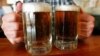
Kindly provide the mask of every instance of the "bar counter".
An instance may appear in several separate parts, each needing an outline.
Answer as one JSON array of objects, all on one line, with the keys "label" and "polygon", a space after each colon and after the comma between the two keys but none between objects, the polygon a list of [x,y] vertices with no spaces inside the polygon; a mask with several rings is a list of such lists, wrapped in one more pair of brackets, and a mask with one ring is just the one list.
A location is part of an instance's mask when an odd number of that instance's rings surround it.
[{"label": "bar counter", "polygon": [[[85,40],[84,42],[80,41],[78,45],[78,48],[72,51],[62,51],[53,46],[52,51],[49,53],[45,55],[42,56],[100,56],[100,36],[99,35],[97,36],[92,36]],[[24,47],[17,49],[19,48],[12,47],[14,46],[10,43],[9,42],[6,38],[0,38],[0,56],[31,56],[26,50]],[[39,56],[41,56],[40,54]]]}]

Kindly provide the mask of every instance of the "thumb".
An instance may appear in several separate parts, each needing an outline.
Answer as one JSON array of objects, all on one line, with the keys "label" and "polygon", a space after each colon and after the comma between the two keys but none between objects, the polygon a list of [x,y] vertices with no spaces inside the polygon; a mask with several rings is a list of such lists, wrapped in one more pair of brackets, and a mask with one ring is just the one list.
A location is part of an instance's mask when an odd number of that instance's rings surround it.
[{"label": "thumb", "polygon": [[80,8],[80,13],[83,14],[85,12],[81,9]]}]

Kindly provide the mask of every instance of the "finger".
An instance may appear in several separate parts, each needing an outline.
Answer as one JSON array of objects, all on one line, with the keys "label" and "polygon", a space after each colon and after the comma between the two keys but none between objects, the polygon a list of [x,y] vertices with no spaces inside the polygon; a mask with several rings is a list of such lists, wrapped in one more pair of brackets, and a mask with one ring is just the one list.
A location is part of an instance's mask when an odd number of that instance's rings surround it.
[{"label": "finger", "polygon": [[15,43],[20,44],[18,43],[24,42],[24,38],[20,37],[18,37],[15,39]]},{"label": "finger", "polygon": [[94,28],[94,22],[81,22],[77,25],[79,25],[79,29],[89,29]]},{"label": "finger", "polygon": [[78,24],[78,28],[81,29],[87,29],[87,22],[79,22]]},{"label": "finger", "polygon": [[14,38],[19,37],[23,37],[23,31],[4,31],[4,33],[7,37],[11,38],[12,36]]},{"label": "finger", "polygon": [[10,42],[10,43],[14,44],[14,40],[15,38],[10,35],[10,37],[6,32],[5,30],[4,33],[7,38]]},{"label": "finger", "polygon": [[82,34],[79,34],[78,40],[79,39],[83,40],[87,38],[88,38],[88,37]]},{"label": "finger", "polygon": [[9,14],[8,14],[4,16],[3,15],[2,21],[9,22],[22,22],[22,18],[21,15],[19,15],[15,13],[11,13]]},{"label": "finger", "polygon": [[24,40],[23,36],[24,38],[23,31],[4,31],[4,33],[9,41],[13,44],[22,42],[23,38]]},{"label": "finger", "polygon": [[80,13],[83,14],[84,13],[82,9],[80,9]]},{"label": "finger", "polygon": [[80,30],[79,31],[79,35],[82,36],[89,37],[91,34],[93,29],[88,29],[90,30],[84,29]]},{"label": "finger", "polygon": [[85,14],[80,14],[79,17],[79,21],[83,22],[87,22],[91,21],[94,22],[94,17],[88,14],[83,13]]},{"label": "finger", "polygon": [[1,27],[3,28],[1,29],[8,30],[23,30],[23,24],[18,22],[3,22]]},{"label": "finger", "polygon": [[10,37],[12,38],[7,37],[7,38],[10,42],[10,43],[14,45],[18,44],[22,42],[24,42],[24,38],[20,37],[14,38]]}]

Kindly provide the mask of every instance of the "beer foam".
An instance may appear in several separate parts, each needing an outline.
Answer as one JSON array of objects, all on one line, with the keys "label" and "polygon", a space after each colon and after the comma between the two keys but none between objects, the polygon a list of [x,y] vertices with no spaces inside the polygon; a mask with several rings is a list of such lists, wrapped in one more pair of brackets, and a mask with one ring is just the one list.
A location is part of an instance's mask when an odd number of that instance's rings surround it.
[{"label": "beer foam", "polygon": [[80,8],[78,6],[72,5],[58,5],[57,7],[56,5],[56,10],[59,11],[80,11]]},{"label": "beer foam", "polygon": [[23,12],[50,12],[51,10],[51,6],[49,4],[45,3],[24,3],[23,6]]}]

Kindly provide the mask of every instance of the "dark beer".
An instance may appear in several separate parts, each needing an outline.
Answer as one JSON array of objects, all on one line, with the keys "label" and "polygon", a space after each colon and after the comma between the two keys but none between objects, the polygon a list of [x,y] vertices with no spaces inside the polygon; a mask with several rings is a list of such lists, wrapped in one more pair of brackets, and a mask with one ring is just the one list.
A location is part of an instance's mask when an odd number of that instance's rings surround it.
[{"label": "dark beer", "polygon": [[[78,14],[79,14],[79,8],[71,5],[71,6],[66,6],[66,5],[58,6],[58,7],[56,7],[56,12],[55,12],[55,31],[56,31],[56,45],[57,47],[62,49],[63,48],[63,49],[68,49],[68,43],[70,43],[71,46],[71,43],[76,40],[78,36],[77,27],[78,26]],[[58,45],[61,45],[61,46]],[[61,47],[61,46],[63,46]]]},{"label": "dark beer", "polygon": [[[24,21],[25,23],[24,24],[25,28],[24,26],[25,30],[25,36],[26,34],[25,39],[26,43],[25,43],[28,50],[32,55],[36,55],[48,53],[51,49],[52,45],[52,40],[51,33],[50,29],[51,31],[51,8],[49,4],[43,3],[28,3],[24,4],[23,10],[24,12],[23,19],[24,17]],[[28,9],[26,8],[31,7]]]},{"label": "dark beer", "polygon": [[50,12],[34,12],[35,16],[35,20],[36,32],[36,41],[44,41],[48,39],[49,36],[50,38],[50,27],[51,29],[50,24],[51,23],[50,20],[51,22],[50,18],[51,20]]}]

